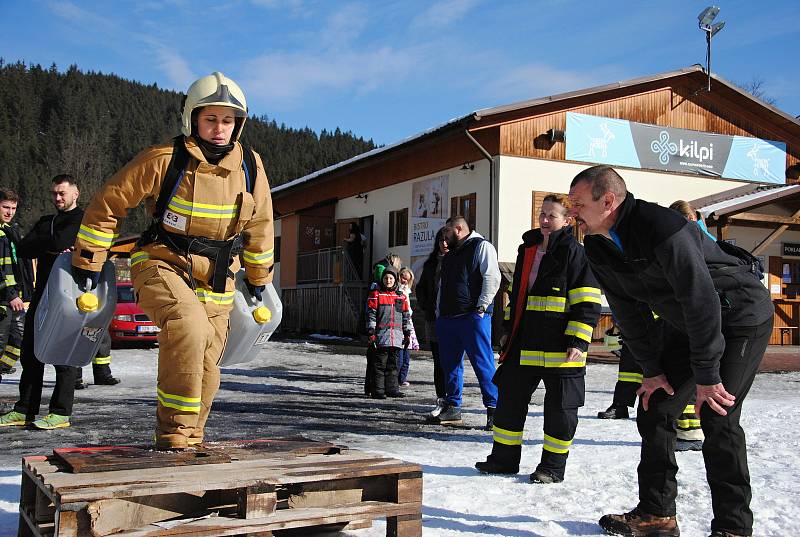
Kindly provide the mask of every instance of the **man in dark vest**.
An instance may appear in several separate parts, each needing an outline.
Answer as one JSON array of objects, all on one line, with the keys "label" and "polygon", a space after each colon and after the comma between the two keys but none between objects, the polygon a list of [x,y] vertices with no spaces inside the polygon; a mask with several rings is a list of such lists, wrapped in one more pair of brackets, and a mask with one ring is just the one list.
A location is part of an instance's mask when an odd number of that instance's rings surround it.
[{"label": "man in dark vest", "polygon": [[[706,438],[702,449],[711,493],[714,518],[711,522],[712,537],[751,536],[753,519],[749,504],[751,497],[744,432],[739,423],[743,401],[749,391],[771,335],[774,311],[771,299],[747,253],[713,241],[696,226],[674,211],[636,198],[628,192],[624,180],[610,166],[596,166],[579,173],[571,183],[572,214],[586,235],[584,245],[591,267],[607,298],[626,343],[643,372],[637,423],[642,442],[640,463],[638,467],[639,503],[629,513],[604,515],[598,523],[609,534],[679,536],[676,517],[677,465],[674,453],[676,434],[674,420],[680,416],[694,392],[696,412]],[[662,321],[660,331],[652,319],[655,313]]]},{"label": "man in dark vest", "polygon": [[476,232],[470,230],[468,223],[462,216],[454,216],[446,221],[444,236],[450,248],[442,261],[440,286],[437,307],[436,333],[439,340],[440,358],[445,379],[445,389],[444,408],[429,415],[429,421],[441,424],[460,424],[463,382],[463,354],[467,354],[479,382],[484,405],[487,410],[487,429],[491,429],[494,411],[497,403],[497,387],[491,382],[496,369],[491,342],[491,320],[494,298],[499,288],[501,279],[496,250],[493,245]]}]

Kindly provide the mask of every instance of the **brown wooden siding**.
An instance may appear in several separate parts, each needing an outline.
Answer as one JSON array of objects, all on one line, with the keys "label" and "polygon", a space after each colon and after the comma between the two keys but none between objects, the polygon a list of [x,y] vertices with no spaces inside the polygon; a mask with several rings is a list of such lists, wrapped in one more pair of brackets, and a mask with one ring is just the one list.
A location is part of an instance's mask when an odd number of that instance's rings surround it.
[{"label": "brown wooden siding", "polygon": [[[289,214],[293,212],[331,198],[341,199],[435,173],[445,169],[460,166],[466,162],[475,162],[485,158],[466,136],[462,130],[431,142],[421,143],[418,148],[386,155],[381,161],[362,166],[354,165],[343,174],[334,173],[323,179],[310,181],[310,185],[297,187],[286,193],[278,192],[273,195],[273,205],[280,214]],[[479,143],[492,155],[498,154],[499,129],[490,129],[474,134]]]},{"label": "brown wooden siding", "polygon": [[503,155],[565,160],[565,143],[550,144],[545,135],[550,128],[565,130],[567,111],[665,126],[729,135],[747,136],[787,142],[787,167],[800,163],[800,141],[779,127],[769,124],[752,112],[716,94],[712,99],[702,95],[686,98],[692,93],[684,87],[658,89],[632,95],[626,95],[602,102],[587,103],[508,123],[501,126],[500,135],[500,150]]},{"label": "brown wooden siding", "polygon": [[297,282],[297,260],[299,241],[299,215],[292,215],[281,219],[281,260],[280,282],[281,288],[294,287]]}]

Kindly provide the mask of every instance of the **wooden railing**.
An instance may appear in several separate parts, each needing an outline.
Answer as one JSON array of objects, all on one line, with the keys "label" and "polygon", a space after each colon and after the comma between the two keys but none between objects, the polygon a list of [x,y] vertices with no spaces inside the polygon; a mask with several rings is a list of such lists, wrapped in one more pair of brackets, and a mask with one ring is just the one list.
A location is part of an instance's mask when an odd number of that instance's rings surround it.
[{"label": "wooden railing", "polygon": [[339,283],[362,282],[352,261],[342,247],[326,248],[310,252],[298,254],[297,279],[297,284],[318,283]]},{"label": "wooden railing", "polygon": [[354,334],[363,332],[364,311],[369,283],[361,279],[352,261],[342,247],[322,249],[298,255],[297,288],[282,290],[283,316],[281,327],[286,330],[299,332],[320,331]]}]

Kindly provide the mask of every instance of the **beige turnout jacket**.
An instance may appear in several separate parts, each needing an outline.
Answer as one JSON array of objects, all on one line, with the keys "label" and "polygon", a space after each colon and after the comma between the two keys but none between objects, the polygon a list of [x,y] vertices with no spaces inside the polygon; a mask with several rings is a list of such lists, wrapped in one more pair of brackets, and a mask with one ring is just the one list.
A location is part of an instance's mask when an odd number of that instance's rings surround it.
[{"label": "beige turnout jacket", "polygon": [[[261,158],[256,153],[257,173],[250,172],[251,180],[255,180],[252,196],[247,190],[243,166],[243,148],[239,142],[217,165],[208,163],[192,138],[185,138],[185,145],[191,157],[184,174],[167,206],[162,222],[165,230],[177,234],[204,237],[216,240],[228,240],[241,231],[244,239],[244,253],[229,268],[234,273],[244,266],[248,280],[255,285],[264,285],[272,281],[274,235],[272,201],[268,182]],[[99,271],[118,232],[121,220],[144,200],[148,212],[152,215],[172,155],[173,145],[171,141],[144,150],[110,179],[94,197],[86,210],[75,245],[73,263],[76,267]],[[213,270],[212,262],[196,253],[188,258],[157,242],[134,249],[131,259],[132,267],[141,264],[137,270],[159,261],[166,262],[188,275],[199,284],[209,288]],[[233,281],[228,278],[227,291],[233,291]]]}]

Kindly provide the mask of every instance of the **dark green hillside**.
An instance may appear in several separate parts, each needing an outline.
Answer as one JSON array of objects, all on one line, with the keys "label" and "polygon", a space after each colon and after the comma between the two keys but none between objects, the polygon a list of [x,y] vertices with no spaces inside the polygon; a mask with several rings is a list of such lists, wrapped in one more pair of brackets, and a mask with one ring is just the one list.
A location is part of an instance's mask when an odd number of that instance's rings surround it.
[{"label": "dark green hillside", "polygon": [[[106,179],[146,146],[165,140],[179,133],[181,94],[123,79],[113,75],[81,71],[74,65],[62,74],[54,65],[47,69],[22,63],[5,64],[0,58],[0,185],[14,188],[22,198],[18,219],[25,229],[41,215],[52,210],[48,193],[49,181],[56,173],[71,173],[79,179],[82,191],[81,200],[84,205]],[[264,159],[271,184],[275,186],[372,149],[373,142],[339,130],[317,133],[309,129],[292,129],[264,116],[249,118],[242,140],[256,149]],[[144,217],[141,209],[129,216],[127,231],[143,229]]]}]

